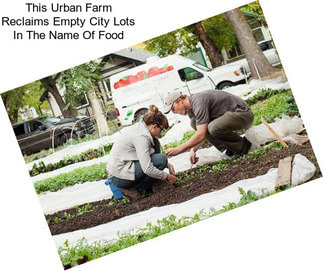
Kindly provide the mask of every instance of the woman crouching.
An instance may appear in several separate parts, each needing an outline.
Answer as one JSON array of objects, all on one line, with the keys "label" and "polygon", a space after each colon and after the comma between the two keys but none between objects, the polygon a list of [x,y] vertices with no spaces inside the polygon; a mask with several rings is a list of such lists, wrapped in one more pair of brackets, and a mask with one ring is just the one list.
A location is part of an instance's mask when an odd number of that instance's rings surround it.
[{"label": "woman crouching", "polygon": [[[152,187],[157,180],[166,180],[171,183],[176,182],[176,178],[174,168],[168,161],[166,155],[160,153],[160,144],[158,139],[163,131],[169,127],[168,121],[165,115],[160,112],[156,106],[151,105],[148,112],[143,116],[143,120],[124,131],[113,145],[107,165],[108,171],[111,177],[107,180],[106,184],[109,184],[114,195],[114,199],[121,199],[124,195],[132,200],[136,199],[140,196],[149,194],[153,192]],[[163,171],[167,166],[169,173]]]}]

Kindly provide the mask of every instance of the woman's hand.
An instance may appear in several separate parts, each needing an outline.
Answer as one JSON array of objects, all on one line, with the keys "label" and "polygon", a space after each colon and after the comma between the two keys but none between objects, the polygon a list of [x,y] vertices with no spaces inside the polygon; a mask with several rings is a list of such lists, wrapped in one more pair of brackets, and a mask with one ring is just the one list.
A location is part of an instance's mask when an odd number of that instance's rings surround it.
[{"label": "woman's hand", "polygon": [[168,156],[175,156],[182,152],[181,146],[180,146],[173,148],[168,148],[166,151],[165,149],[165,154]]},{"label": "woman's hand", "polygon": [[174,184],[176,182],[177,178],[176,176],[171,174],[167,174],[167,180],[169,183]]},{"label": "woman's hand", "polygon": [[168,163],[168,168],[171,175],[176,175],[176,173],[174,167],[171,163]]}]

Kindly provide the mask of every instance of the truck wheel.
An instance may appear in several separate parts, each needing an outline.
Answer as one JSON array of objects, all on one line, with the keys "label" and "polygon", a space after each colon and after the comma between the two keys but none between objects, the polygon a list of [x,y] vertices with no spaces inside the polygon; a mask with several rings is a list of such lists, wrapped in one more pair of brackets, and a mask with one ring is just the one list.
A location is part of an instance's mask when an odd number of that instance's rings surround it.
[{"label": "truck wheel", "polygon": [[73,133],[72,132],[72,137],[71,135],[70,139],[78,139],[78,138],[77,134]]},{"label": "truck wheel", "polygon": [[218,89],[220,89],[220,90],[234,86],[234,84],[232,82],[228,81],[224,82],[223,82],[218,85]]},{"label": "truck wheel", "polygon": [[144,115],[148,112],[148,109],[144,108],[139,110],[135,113],[134,118],[134,123],[135,123],[141,120]]},{"label": "truck wheel", "polygon": [[62,145],[67,142],[67,135],[65,134],[63,134],[58,137],[57,138],[56,142],[55,147]]}]

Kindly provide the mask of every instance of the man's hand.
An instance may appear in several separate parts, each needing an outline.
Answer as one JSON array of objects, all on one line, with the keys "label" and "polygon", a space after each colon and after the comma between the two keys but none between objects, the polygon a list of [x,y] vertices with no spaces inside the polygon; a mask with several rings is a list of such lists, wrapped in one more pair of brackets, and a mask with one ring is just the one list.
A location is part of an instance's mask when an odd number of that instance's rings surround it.
[{"label": "man's hand", "polygon": [[199,158],[197,156],[196,158],[196,153],[193,147],[190,151],[190,160],[191,164],[193,164],[197,163]]},{"label": "man's hand", "polygon": [[176,182],[177,178],[175,175],[169,174],[167,176],[167,181],[172,184],[174,184]]},{"label": "man's hand", "polygon": [[174,167],[171,163],[168,163],[168,168],[171,175],[176,175],[176,173]]},{"label": "man's hand", "polygon": [[168,156],[175,156],[182,152],[180,146],[175,148],[170,148],[165,151],[165,154]]},{"label": "man's hand", "polygon": [[208,124],[206,123],[207,124],[198,125],[197,127],[197,131],[188,141],[181,145],[175,148],[170,148],[165,151],[165,154],[168,156],[175,156],[193,147],[195,147],[197,146],[204,141],[205,138],[208,130]]}]

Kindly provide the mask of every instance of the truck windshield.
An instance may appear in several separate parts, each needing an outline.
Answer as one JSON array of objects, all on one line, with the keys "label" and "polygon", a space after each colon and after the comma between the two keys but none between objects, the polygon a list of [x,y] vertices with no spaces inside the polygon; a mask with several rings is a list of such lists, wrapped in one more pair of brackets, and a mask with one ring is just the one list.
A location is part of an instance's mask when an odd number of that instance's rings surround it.
[{"label": "truck windshield", "polygon": [[211,71],[211,69],[207,67],[196,62],[197,63],[192,64],[195,66],[200,69],[204,71]]},{"label": "truck windshield", "polygon": [[40,117],[39,120],[45,123],[54,124],[58,123],[59,121],[60,123],[60,119],[58,118],[53,117],[49,116],[43,116],[45,117]]}]

